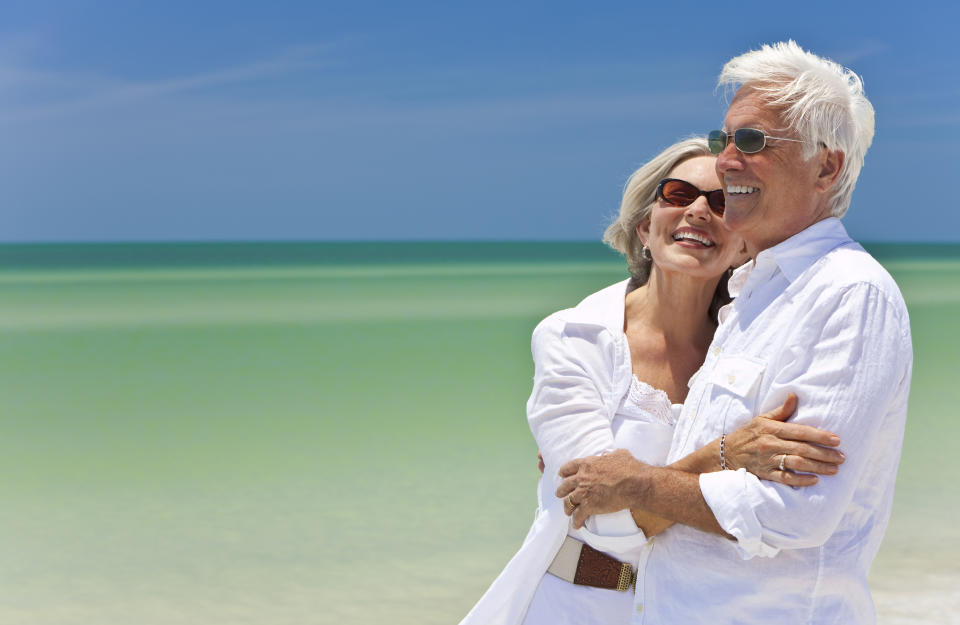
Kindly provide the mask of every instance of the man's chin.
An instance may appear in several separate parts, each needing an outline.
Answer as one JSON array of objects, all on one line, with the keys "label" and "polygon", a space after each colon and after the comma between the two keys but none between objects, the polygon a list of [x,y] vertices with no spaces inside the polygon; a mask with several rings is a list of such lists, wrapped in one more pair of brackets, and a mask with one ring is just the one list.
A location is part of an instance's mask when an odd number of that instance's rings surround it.
[{"label": "man's chin", "polygon": [[724,225],[732,232],[740,232],[748,227],[752,210],[746,207],[739,209],[731,209],[728,207],[725,212],[723,218]]}]

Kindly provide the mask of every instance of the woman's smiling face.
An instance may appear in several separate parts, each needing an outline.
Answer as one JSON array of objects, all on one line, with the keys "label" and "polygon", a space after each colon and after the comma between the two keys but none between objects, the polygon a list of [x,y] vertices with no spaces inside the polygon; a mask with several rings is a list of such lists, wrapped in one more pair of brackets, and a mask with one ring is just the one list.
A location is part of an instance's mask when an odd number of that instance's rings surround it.
[{"label": "woman's smiling face", "polygon": [[[700,196],[688,206],[675,206],[658,197],[649,218],[637,227],[638,235],[649,249],[654,263],[659,269],[705,279],[716,278],[739,260],[743,249],[743,239],[728,230],[721,218],[711,211],[705,196]],[[721,183],[716,171],[716,158],[711,156],[698,156],[681,162],[672,169],[668,177],[687,181],[703,191],[713,191],[721,188]]]}]

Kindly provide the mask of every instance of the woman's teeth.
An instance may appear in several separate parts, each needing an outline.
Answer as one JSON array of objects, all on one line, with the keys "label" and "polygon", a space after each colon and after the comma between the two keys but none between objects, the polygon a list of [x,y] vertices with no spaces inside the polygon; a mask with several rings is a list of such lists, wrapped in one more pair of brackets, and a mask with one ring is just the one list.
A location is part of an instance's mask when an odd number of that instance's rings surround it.
[{"label": "woman's teeth", "polygon": [[740,185],[729,185],[727,188],[727,194],[749,194],[759,190],[757,187],[746,186]]},{"label": "woman's teeth", "polygon": [[712,246],[715,244],[705,237],[694,233],[688,232],[681,232],[673,235],[673,239],[676,241],[687,239],[685,240],[692,240],[700,243],[706,246]]}]

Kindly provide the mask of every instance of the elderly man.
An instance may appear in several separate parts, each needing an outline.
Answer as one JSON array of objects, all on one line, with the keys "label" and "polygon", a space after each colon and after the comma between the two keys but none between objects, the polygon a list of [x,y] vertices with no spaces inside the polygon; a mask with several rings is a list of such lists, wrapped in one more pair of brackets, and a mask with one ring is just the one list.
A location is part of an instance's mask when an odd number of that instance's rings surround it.
[{"label": "elderly man", "polygon": [[[706,361],[694,377],[676,429],[668,462],[672,462],[783,402],[790,391],[800,396],[794,421],[830,430],[841,437],[846,460],[837,475],[821,478],[817,485],[799,489],[759,479],[742,469],[728,465],[722,451],[717,462],[724,470],[699,476],[642,464],[624,451],[569,462],[559,470],[564,480],[557,491],[577,528],[591,515],[628,508],[643,509],[677,523],[649,543],[637,574],[634,622],[647,624],[808,623],[871,623],[876,620],[866,578],[889,517],[906,416],[912,357],[907,311],[898,288],[882,267],[848,236],[839,219],[845,212],[873,134],[873,111],[857,75],[790,42],[764,47],[731,60],[722,71],[718,84],[737,89],[721,130],[709,135],[726,195],[725,223],[744,238],[753,261],[733,274],[729,287],[736,300],[724,310]],[[777,468],[785,472],[805,470],[797,456],[780,455]]]}]

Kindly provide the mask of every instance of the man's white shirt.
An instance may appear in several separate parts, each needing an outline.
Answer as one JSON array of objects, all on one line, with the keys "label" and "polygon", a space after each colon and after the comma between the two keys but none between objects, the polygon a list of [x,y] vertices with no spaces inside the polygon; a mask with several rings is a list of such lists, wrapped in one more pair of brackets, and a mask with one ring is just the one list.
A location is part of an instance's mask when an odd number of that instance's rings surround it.
[{"label": "man's white shirt", "polygon": [[676,524],[656,539],[636,584],[635,624],[826,623],[858,624],[876,622],[866,577],[889,518],[906,416],[913,353],[907,311],[900,292],[889,274],[849,236],[838,219],[828,218],[761,254],[732,275],[729,287],[736,300],[721,312],[721,322],[704,364],[690,382],[690,390],[677,426],[668,462],[675,461],[782,403],[790,391],[798,394],[799,406],[792,421],[827,429],[840,436],[846,460],[836,476],[822,476],[816,486],[797,488],[759,479],[741,468],[701,475],[701,491],[720,524],[736,541]]}]

